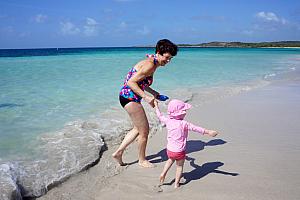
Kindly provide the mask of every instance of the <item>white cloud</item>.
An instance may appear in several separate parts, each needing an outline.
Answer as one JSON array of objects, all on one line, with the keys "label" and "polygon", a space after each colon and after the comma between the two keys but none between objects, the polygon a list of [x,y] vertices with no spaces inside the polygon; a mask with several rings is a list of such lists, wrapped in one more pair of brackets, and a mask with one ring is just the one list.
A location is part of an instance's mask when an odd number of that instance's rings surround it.
[{"label": "white cloud", "polygon": [[142,35],[146,35],[150,33],[150,30],[145,26],[144,25],[143,29],[139,30],[137,30],[137,33]]},{"label": "white cloud", "polygon": [[264,11],[256,13],[255,17],[266,22],[273,22],[280,23],[284,25],[287,24],[288,21],[283,18],[278,17],[275,13],[271,12],[262,12]]},{"label": "white cloud", "polygon": [[92,26],[99,24],[96,22],[97,21],[91,18],[87,18],[86,20],[86,24]]},{"label": "white cloud", "polygon": [[271,12],[260,12],[256,14],[256,17],[267,21],[279,21],[278,17],[276,16],[277,15]]},{"label": "white cloud", "polygon": [[39,14],[35,16],[35,22],[40,23],[46,22],[45,21],[47,18],[47,16],[42,14]]},{"label": "white cloud", "polygon": [[80,29],[76,27],[73,23],[69,22],[62,22],[60,23],[61,25],[61,31],[63,35],[75,35],[79,33],[80,31]]},{"label": "white cloud", "polygon": [[92,18],[86,18],[86,23],[83,28],[84,28],[84,32],[85,36],[94,36],[98,35],[97,30],[97,28],[98,22]]}]

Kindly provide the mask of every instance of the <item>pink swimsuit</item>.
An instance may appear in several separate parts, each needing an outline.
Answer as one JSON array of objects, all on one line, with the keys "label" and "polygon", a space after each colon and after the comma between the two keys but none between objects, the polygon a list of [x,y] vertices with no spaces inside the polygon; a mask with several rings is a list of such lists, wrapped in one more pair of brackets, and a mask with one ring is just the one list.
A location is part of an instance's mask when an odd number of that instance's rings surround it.
[{"label": "pink swimsuit", "polygon": [[184,153],[185,154],[187,138],[188,136],[188,131],[194,131],[199,133],[204,134],[205,130],[204,128],[194,125],[193,124],[181,119],[176,119],[168,117],[163,116],[158,108],[156,106],[156,113],[160,121],[165,124],[168,131],[167,136],[167,150],[172,153],[169,154],[176,153],[178,154],[176,155],[182,158],[182,153]]}]

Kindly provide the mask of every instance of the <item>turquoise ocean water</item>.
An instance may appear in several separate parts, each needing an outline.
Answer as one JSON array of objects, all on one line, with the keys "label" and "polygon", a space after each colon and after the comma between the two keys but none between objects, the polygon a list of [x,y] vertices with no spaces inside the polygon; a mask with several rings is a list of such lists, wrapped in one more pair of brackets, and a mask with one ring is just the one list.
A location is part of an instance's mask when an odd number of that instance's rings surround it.
[{"label": "turquoise ocean water", "polygon": [[[79,48],[77,49],[47,49],[25,50],[0,50],[0,164],[24,159],[33,161],[38,158],[36,148],[40,142],[38,138],[42,135],[52,135],[59,134],[65,125],[78,120],[84,121],[95,117],[101,120],[101,116],[113,109],[121,109],[118,100],[118,93],[127,72],[138,61],[145,58],[145,54],[154,52],[154,48]],[[207,91],[211,88],[232,88],[240,86],[248,89],[259,84],[263,81],[269,81],[287,72],[291,72],[300,67],[300,49],[262,49],[220,48],[180,48],[178,54],[167,66],[158,68],[155,74],[152,87],[163,94],[170,96],[177,93],[177,98],[182,98],[177,91]],[[108,115],[106,119],[107,124],[103,128],[102,132],[111,133],[120,130],[116,126],[110,125],[115,117]]]}]

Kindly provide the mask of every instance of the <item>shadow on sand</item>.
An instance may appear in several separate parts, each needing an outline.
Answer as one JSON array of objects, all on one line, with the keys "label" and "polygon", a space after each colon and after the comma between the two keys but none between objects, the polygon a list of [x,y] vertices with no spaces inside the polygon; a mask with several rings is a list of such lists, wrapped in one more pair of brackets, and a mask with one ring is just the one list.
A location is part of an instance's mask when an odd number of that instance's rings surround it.
[{"label": "shadow on sand", "polygon": [[[211,173],[215,173],[224,175],[237,176],[240,174],[236,173],[235,173],[218,170],[218,168],[224,165],[224,163],[220,162],[208,162],[200,166],[195,163],[195,159],[190,157],[186,157],[186,160],[190,162],[190,165],[194,168],[192,171],[183,173],[183,177],[185,180],[185,182],[181,184],[183,185],[187,184],[192,181],[200,179]],[[174,179],[173,181],[175,181]]]},{"label": "shadow on sand", "polygon": [[[200,151],[204,149],[206,145],[207,146],[212,146],[221,145],[226,143],[227,142],[221,139],[213,139],[208,142],[204,142],[200,140],[188,140],[186,146],[187,146],[186,153],[187,154]],[[163,149],[156,154],[150,155],[146,157],[151,163],[157,163],[166,161],[168,159],[166,151],[166,148]]]},{"label": "shadow on sand", "polygon": [[[227,142],[221,139],[213,139],[208,142],[204,142],[200,140],[191,140],[187,141],[187,145],[186,154],[192,153],[193,152],[197,152],[202,150],[206,147],[204,146],[212,146],[221,145],[226,143]],[[156,163],[164,162],[164,161],[168,160],[167,154],[166,152],[166,148],[165,148],[158,152],[158,153],[147,156],[146,159],[155,164]],[[138,163],[138,160],[128,163],[126,163],[126,165],[130,165]]]}]

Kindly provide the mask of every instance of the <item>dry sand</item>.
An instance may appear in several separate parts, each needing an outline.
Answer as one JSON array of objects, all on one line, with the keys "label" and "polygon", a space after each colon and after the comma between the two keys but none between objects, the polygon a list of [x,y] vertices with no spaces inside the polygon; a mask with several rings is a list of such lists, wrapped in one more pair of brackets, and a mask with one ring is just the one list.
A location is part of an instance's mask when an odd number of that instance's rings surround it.
[{"label": "dry sand", "polygon": [[[166,143],[166,129],[164,128],[151,137],[148,142],[147,153],[149,159],[156,164],[156,168],[144,169],[139,167],[136,162],[137,158],[137,143],[133,143],[124,155],[124,161],[133,163],[127,167],[118,167],[110,155],[116,147],[110,146],[104,153],[98,164],[88,170],[70,178],[64,183],[52,189],[44,196],[38,199],[43,200],[54,200],[65,199],[80,200],[141,199],[210,199],[226,200],[257,199],[300,199],[300,122],[300,81],[276,83],[268,86],[210,102],[200,106],[195,106],[188,113],[187,120],[207,128],[216,129],[223,133],[215,138],[211,138],[190,132],[187,151],[188,157],[185,163],[183,185],[178,189],[174,189],[175,165],[171,168],[166,179],[166,184],[162,186],[163,192],[157,192],[158,178],[166,159],[164,151]],[[194,105],[200,98],[196,96],[190,103]]]}]

